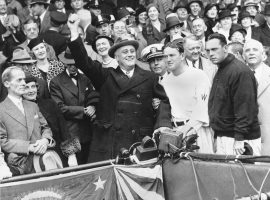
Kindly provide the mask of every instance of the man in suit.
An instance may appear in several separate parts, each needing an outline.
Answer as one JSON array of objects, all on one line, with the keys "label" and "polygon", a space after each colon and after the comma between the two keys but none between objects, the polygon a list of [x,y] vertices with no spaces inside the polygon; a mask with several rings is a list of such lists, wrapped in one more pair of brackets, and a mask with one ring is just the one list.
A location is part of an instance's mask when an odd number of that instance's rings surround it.
[{"label": "man in suit", "polygon": [[244,44],[243,54],[246,62],[252,71],[253,71],[258,83],[258,90],[257,94],[259,110],[258,117],[261,130],[262,144],[262,155],[270,155],[270,148],[269,144],[270,142],[270,123],[269,125],[270,117],[270,110],[269,106],[270,92],[270,68],[263,62],[265,54],[263,46],[260,42],[252,39],[248,41]]},{"label": "man in suit", "polygon": [[48,9],[49,4],[47,0],[33,0],[32,2],[31,0],[30,7],[31,7],[33,16],[37,17],[37,18],[39,22],[39,29],[41,34],[48,30],[51,25],[50,24],[50,11]]},{"label": "man in suit", "polygon": [[24,40],[24,36],[22,32],[20,31],[19,26],[19,20],[17,16],[16,15],[12,15],[8,12],[7,5],[5,0],[0,0],[0,51],[3,51],[4,55],[7,57],[11,56],[14,47]]},{"label": "man in suit", "polygon": [[190,36],[185,37],[183,41],[184,52],[184,56],[187,64],[189,67],[192,67],[200,69],[204,71],[207,75],[210,81],[211,82],[212,82],[214,77],[217,70],[217,66],[213,64],[206,58],[201,55],[202,53],[202,45],[200,40],[194,35],[190,35]]},{"label": "man in suit", "polygon": [[[27,51],[29,54],[31,50],[29,49],[28,45],[30,41],[31,40],[37,38],[39,35],[39,30],[37,22],[33,19],[29,18],[31,19],[26,20],[24,24],[23,25],[23,31],[26,37],[25,41],[18,45],[19,46],[27,50]],[[55,54],[55,52],[52,46],[46,43],[46,46],[48,57],[51,60],[56,60],[57,58]]]},{"label": "man in suit", "polygon": [[67,38],[60,34],[60,32],[64,26],[67,20],[67,18],[65,14],[57,11],[51,11],[50,13],[51,19],[50,21],[51,27],[46,31],[42,35],[42,37],[46,43],[47,43],[53,47],[56,54],[57,57],[60,53],[64,52],[67,46]]},{"label": "man in suit", "polygon": [[78,137],[80,141],[81,145],[81,152],[76,153],[78,164],[83,164],[87,163],[91,138],[92,130],[91,122],[95,117],[95,106],[98,101],[98,97],[97,92],[95,92],[91,83],[89,79],[84,75],[79,73],[75,65],[75,61],[73,60],[69,50],[68,48],[65,53],[59,56],[60,60],[67,65],[67,69],[50,81],[50,91],[52,99],[55,101],[60,108],[66,120],[69,131],[72,135]]},{"label": "man in suit", "polygon": [[[119,38],[109,51],[109,55],[117,60],[119,65],[116,69],[110,68],[102,68],[101,64],[88,58],[86,51],[78,33],[79,20],[78,15],[74,14],[69,16],[68,25],[71,31],[71,43],[69,43],[69,47],[75,60],[76,66],[80,69],[89,77],[97,91],[100,93],[100,100],[97,106],[96,120],[94,124],[89,162],[93,162],[108,159],[115,158],[121,148],[129,148],[133,143],[141,141],[144,136],[151,136],[155,128],[156,132],[165,127],[171,127],[170,114],[170,107],[168,99],[162,86],[158,82],[158,77],[153,73],[141,69],[135,64],[136,60],[136,50],[139,44],[136,40],[131,40],[124,38]],[[162,100],[159,107],[155,114],[152,105],[152,98],[158,98]]]},{"label": "man in suit", "polygon": [[269,4],[265,6],[264,14],[266,22],[262,25],[254,28],[252,34],[252,38],[259,41],[264,45],[262,46],[270,46],[270,4]]},{"label": "man in suit", "polygon": [[36,104],[21,99],[25,91],[25,74],[21,68],[15,67],[14,66],[6,69],[2,75],[2,81],[8,92],[8,96],[0,105],[0,144],[3,150],[7,155],[7,161],[14,175],[25,174],[33,172],[33,155],[43,155],[52,142],[53,142],[51,129],[48,126],[47,122],[41,114]]}]

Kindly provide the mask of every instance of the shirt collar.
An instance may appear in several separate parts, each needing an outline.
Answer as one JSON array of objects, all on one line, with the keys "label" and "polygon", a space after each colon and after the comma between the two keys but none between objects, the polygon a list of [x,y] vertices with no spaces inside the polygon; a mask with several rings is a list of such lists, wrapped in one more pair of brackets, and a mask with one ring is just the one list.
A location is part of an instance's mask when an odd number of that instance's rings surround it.
[{"label": "shirt collar", "polygon": [[8,93],[8,97],[17,107],[18,103],[22,103],[22,97],[18,98],[15,97],[9,94]]},{"label": "shirt collar", "polygon": [[[190,60],[186,58],[186,61],[189,67],[193,67],[193,61]],[[196,68],[199,68],[199,60],[200,59],[196,60],[194,64]]]},{"label": "shirt collar", "polygon": [[136,68],[131,69],[133,70],[128,71],[120,67],[120,68],[124,74],[128,76],[130,79],[133,75],[134,73],[134,69]]},{"label": "shirt collar", "polygon": [[47,10],[45,10],[39,17],[41,22],[43,22],[43,20],[45,16]]}]

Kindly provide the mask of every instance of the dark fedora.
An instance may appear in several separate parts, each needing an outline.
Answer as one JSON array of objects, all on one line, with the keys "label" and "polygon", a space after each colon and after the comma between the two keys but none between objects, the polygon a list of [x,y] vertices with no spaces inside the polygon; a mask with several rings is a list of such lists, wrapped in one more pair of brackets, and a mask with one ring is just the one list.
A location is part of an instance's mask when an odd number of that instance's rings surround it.
[{"label": "dark fedora", "polygon": [[100,35],[96,36],[96,37],[92,44],[92,49],[96,52],[97,52],[96,43],[96,41],[102,38],[104,38],[108,40],[112,47],[113,43],[114,45],[114,40],[110,37],[103,35]]},{"label": "dark fedora", "polygon": [[185,8],[188,12],[189,10],[187,4],[188,6],[188,2],[184,0],[180,0],[182,1],[178,1],[178,2],[174,8],[173,12],[175,12],[180,8]]},{"label": "dark fedora", "polygon": [[115,55],[116,50],[122,47],[130,45],[135,46],[133,47],[137,50],[139,46],[139,45],[138,41],[137,41],[133,39],[128,38],[124,38],[118,37],[120,38],[117,38],[114,44],[109,50],[109,52],[108,52],[110,57],[114,58],[115,57],[114,53]]},{"label": "dark fedora", "polygon": [[250,14],[250,13],[244,10],[243,11],[239,13],[238,19],[238,23],[241,24],[241,20],[247,17],[254,19],[255,17],[251,15]]},{"label": "dark fedora", "polygon": [[247,33],[247,31],[243,28],[242,27],[242,26],[235,24],[235,25],[231,27],[229,34],[229,38],[227,39],[231,40],[232,35],[236,32],[239,32],[243,34],[244,37]]},{"label": "dark fedora", "polygon": [[31,6],[35,4],[42,4],[49,5],[50,3],[46,0],[31,0],[30,5]]},{"label": "dark fedora", "polygon": [[177,16],[171,16],[167,18],[166,21],[166,28],[164,29],[164,33],[165,32],[178,25],[182,26],[181,27],[185,24],[182,22],[181,23]]},{"label": "dark fedora", "polygon": [[241,10],[241,6],[236,4],[237,3],[230,3],[232,4],[228,4],[226,8],[227,9],[231,11],[235,10],[233,9],[237,7],[239,11]]},{"label": "dark fedora", "polygon": [[72,65],[70,64],[74,65],[75,63],[75,61],[73,57],[69,48],[67,48],[65,52],[61,53],[58,57],[61,62],[63,62],[63,63],[68,65],[68,64]]},{"label": "dark fedora", "polygon": [[218,16],[218,20],[219,22],[222,18],[223,19],[227,17],[232,17],[236,15],[232,14],[231,15],[231,11],[227,9],[224,10],[221,10],[223,11],[219,12]]},{"label": "dark fedora", "polygon": [[270,16],[270,4],[267,4],[265,7],[263,14],[266,16]]}]

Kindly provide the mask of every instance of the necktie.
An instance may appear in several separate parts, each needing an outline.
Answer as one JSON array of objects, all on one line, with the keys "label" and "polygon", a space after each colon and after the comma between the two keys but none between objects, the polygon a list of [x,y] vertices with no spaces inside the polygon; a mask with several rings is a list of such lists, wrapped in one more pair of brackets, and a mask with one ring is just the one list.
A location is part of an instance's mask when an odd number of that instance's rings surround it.
[{"label": "necktie", "polygon": [[195,63],[197,61],[192,61],[193,67],[196,68]]},{"label": "necktie", "polygon": [[24,116],[25,114],[22,102],[20,101],[18,101],[17,106],[22,113]]},{"label": "necktie", "polygon": [[70,74],[70,78],[75,78],[73,79],[78,80],[78,74]]}]

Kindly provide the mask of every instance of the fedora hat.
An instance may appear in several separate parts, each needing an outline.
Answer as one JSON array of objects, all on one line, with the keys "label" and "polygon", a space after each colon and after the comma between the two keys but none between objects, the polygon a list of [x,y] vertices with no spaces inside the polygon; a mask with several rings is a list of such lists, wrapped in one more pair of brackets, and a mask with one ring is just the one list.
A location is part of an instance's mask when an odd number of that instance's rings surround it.
[{"label": "fedora hat", "polygon": [[263,14],[266,16],[270,16],[270,4],[267,4],[265,7]]},{"label": "fedora hat", "polygon": [[253,1],[255,0],[246,0],[244,3],[243,8],[245,8],[249,6],[254,6],[258,9],[259,8],[258,4]]},{"label": "fedora hat", "polygon": [[98,35],[95,39],[92,44],[92,49],[96,52],[97,52],[96,43],[96,41],[102,38],[104,38],[108,40],[111,45],[111,47],[114,43],[113,39],[110,37],[103,35]]},{"label": "fedora hat", "polygon": [[181,23],[177,16],[171,16],[167,18],[166,21],[166,28],[162,31],[165,32],[178,25],[182,26],[181,27],[185,24],[182,22]]},{"label": "fedora hat", "polygon": [[13,53],[12,57],[11,62],[16,63],[24,64],[33,63],[37,61],[33,59],[32,59],[30,55],[29,54],[26,49],[20,48],[18,48],[14,50]]},{"label": "fedora hat", "polygon": [[255,17],[251,15],[250,14],[250,13],[244,10],[243,11],[239,13],[238,19],[238,23],[241,24],[241,20],[247,17],[254,19]]},{"label": "fedora hat", "polygon": [[62,53],[58,56],[59,60],[65,64],[75,64],[75,61],[71,53],[69,48],[67,48],[65,52]]},{"label": "fedora hat", "polygon": [[133,47],[137,50],[139,46],[139,45],[138,41],[134,40],[135,39],[125,38],[124,38],[121,37],[117,38],[114,44],[109,50],[109,52],[108,52],[110,57],[114,58],[115,57],[114,53],[115,55],[116,50],[120,48],[121,47],[130,45],[135,46]]},{"label": "fedora hat", "polygon": [[49,171],[47,170],[59,169],[63,168],[63,164],[59,156],[55,151],[51,150],[47,150],[45,154],[41,155],[34,155],[33,159],[33,163],[35,171],[36,172]]},{"label": "fedora hat", "polygon": [[174,6],[173,12],[175,12],[180,8],[184,8],[188,11],[189,10],[187,4],[188,4],[187,1],[183,0],[182,1],[178,1],[178,2],[175,7]]},{"label": "fedora hat", "polygon": [[236,15],[232,14],[231,15],[231,11],[227,9],[224,10],[221,10],[223,11],[219,12],[218,16],[218,20],[219,22],[222,18],[223,19],[227,17],[232,17]]},{"label": "fedora hat", "polygon": [[42,4],[49,5],[50,3],[46,0],[31,0],[30,5],[31,6],[35,4]]},{"label": "fedora hat", "polygon": [[241,6],[236,4],[237,3],[230,3],[232,4],[228,4],[226,8],[227,9],[231,11],[233,11],[233,9],[237,7],[239,11],[241,10]]},{"label": "fedora hat", "polygon": [[242,27],[242,26],[235,24],[235,25],[231,27],[229,34],[229,38],[227,39],[231,40],[232,35],[236,32],[239,32],[243,34],[244,37],[247,33],[247,31],[243,28]]}]

